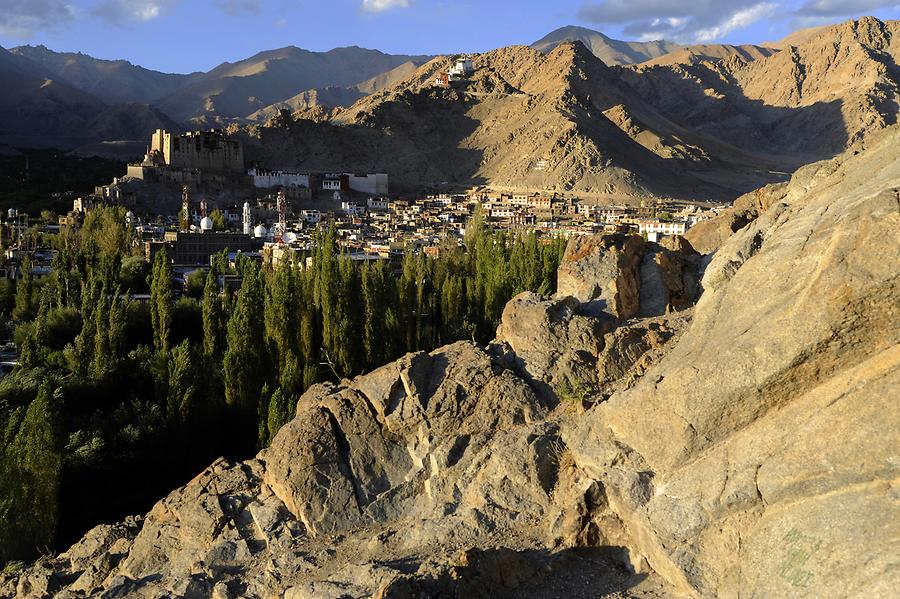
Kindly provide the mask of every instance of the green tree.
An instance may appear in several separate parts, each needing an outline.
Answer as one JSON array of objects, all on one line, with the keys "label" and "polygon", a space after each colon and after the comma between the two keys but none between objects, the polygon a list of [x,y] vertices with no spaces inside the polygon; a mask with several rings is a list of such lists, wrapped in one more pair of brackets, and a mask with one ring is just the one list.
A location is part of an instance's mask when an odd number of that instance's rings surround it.
[{"label": "green tree", "polygon": [[294,417],[295,407],[295,402],[293,397],[286,394],[279,388],[273,393],[268,402],[267,429],[268,437],[265,445],[268,446],[282,427]]},{"label": "green tree", "polygon": [[216,209],[211,212],[209,216],[213,223],[213,231],[225,231],[227,228],[227,222],[224,214],[220,209]]},{"label": "green tree", "polygon": [[217,280],[218,276],[216,269],[211,269],[207,275],[204,287],[202,308],[203,326],[203,342],[205,354],[214,358],[221,356],[224,337],[225,318]]},{"label": "green tree", "polygon": [[158,251],[154,261],[151,278],[150,308],[152,325],[154,334],[154,346],[158,352],[163,353],[167,352],[169,348],[170,337],[173,315],[173,305],[172,272],[171,267],[164,251]]},{"label": "green tree", "polygon": [[243,282],[227,327],[226,348],[223,360],[223,375],[226,401],[233,414],[232,418],[236,428],[237,446],[249,451],[256,444],[258,419],[257,406],[264,381],[263,341],[265,337],[262,273],[251,263],[244,268]]},{"label": "green tree", "polygon": [[273,348],[274,360],[277,371],[279,386],[289,393],[297,393],[301,391],[302,381],[302,361],[300,313],[298,306],[299,295],[297,287],[297,278],[294,273],[295,267],[290,260],[282,260],[274,271],[266,298],[265,321],[267,337]]},{"label": "green tree", "polygon": [[22,261],[20,268],[23,275],[16,285],[15,306],[12,314],[14,319],[19,320],[27,320],[33,315],[32,308],[34,289],[33,275],[31,271],[32,265],[30,258],[26,256]]},{"label": "green tree", "polygon": [[50,385],[45,383],[29,405],[14,437],[4,449],[0,466],[0,523],[0,562],[22,556],[31,556],[50,547],[55,537],[59,511],[59,483],[62,461],[58,446],[58,414],[56,406],[59,402]]}]

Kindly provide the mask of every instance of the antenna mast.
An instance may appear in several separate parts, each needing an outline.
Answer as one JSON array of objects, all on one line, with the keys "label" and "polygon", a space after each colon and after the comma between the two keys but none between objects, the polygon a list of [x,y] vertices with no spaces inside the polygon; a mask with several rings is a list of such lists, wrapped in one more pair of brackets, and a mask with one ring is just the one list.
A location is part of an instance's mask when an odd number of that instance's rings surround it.
[{"label": "antenna mast", "polygon": [[182,192],[182,200],[181,223],[181,231],[188,231],[190,224],[189,199],[189,189],[187,185],[184,185]]},{"label": "antenna mast", "polygon": [[282,243],[286,229],[286,202],[285,191],[282,189],[278,192],[276,205],[278,214],[278,221],[275,227],[274,240],[277,243]]}]

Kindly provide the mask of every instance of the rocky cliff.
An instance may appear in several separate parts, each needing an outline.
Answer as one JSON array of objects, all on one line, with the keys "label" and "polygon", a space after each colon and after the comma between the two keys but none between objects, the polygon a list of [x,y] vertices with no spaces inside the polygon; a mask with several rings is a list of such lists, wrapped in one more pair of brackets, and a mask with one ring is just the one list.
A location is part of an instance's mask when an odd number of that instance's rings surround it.
[{"label": "rocky cliff", "polygon": [[900,309],[897,266],[900,262],[900,131],[894,130],[865,151],[805,167],[754,220],[725,240],[714,255],[702,257],[683,241],[659,245],[614,235],[571,242],[555,299],[522,294],[507,305],[496,341],[485,348],[464,342],[407,357],[351,381],[313,386],[298,402],[296,417],[257,458],[241,463],[218,462],[162,500],[145,516],[95,528],[69,550],[0,581],[0,594],[23,597],[484,597],[697,596],[701,597],[890,596],[900,581],[895,558],[900,529],[897,448],[900,444]]}]

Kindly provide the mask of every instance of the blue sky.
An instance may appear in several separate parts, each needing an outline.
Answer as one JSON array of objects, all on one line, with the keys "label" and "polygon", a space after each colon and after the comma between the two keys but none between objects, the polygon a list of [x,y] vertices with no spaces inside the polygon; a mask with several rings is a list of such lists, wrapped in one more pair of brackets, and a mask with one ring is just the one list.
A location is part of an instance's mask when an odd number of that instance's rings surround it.
[{"label": "blue sky", "polygon": [[506,45],[533,42],[557,27],[572,24],[593,28],[619,39],[670,39],[684,43],[703,42],[751,43],[777,39],[797,28],[833,22],[868,14],[887,19],[900,18],[900,0],[492,0],[470,1],[431,0],[0,0],[0,45],[43,44],[58,51],[79,51],[101,58],[123,58],[147,67],[170,72],[206,71],[224,61],[240,60],[262,50],[294,45],[312,50],[327,50],[337,46],[358,45],[393,53],[424,54],[483,51]]}]

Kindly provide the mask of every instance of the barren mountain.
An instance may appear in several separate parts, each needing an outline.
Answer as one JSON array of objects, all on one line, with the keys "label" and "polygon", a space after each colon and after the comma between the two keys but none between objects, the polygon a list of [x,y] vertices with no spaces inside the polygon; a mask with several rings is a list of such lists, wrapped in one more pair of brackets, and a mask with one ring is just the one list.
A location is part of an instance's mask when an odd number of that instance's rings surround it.
[{"label": "barren mountain", "polygon": [[[667,119],[633,93],[618,70],[606,66],[580,43],[565,43],[546,55],[526,47],[504,48],[474,57],[475,73],[468,81],[454,84],[449,90],[433,87],[434,76],[450,65],[450,57],[435,59],[399,83],[358,101],[324,125],[298,120],[290,128],[266,127],[252,130],[248,153],[269,164],[318,170],[338,167],[349,171],[388,171],[396,188],[402,189],[443,182],[456,185],[489,184],[497,188],[573,191],[625,201],[636,196],[726,197],[753,187],[760,177],[754,170],[764,169],[760,158],[697,135]],[[730,190],[711,182],[714,173],[728,167]]]},{"label": "barren mountain", "polygon": [[416,72],[420,65],[413,61],[409,61],[397,67],[359,84],[349,87],[340,87],[334,86],[304,91],[287,100],[273,104],[253,113],[246,118],[251,121],[264,122],[279,114],[283,110],[293,112],[307,111],[314,108],[337,108],[349,106],[365,96],[395,84]]},{"label": "barren mountain", "polygon": [[388,55],[375,50],[368,50],[356,47],[340,48],[322,53],[311,52],[294,47],[263,52],[245,60],[234,63],[224,63],[211,71],[195,78],[186,86],[160,100],[159,105],[164,112],[181,121],[203,116],[232,118],[245,117],[274,103],[288,100],[303,91],[331,86],[348,87],[359,84],[409,62],[424,62],[428,57]]},{"label": "barren mountain", "polygon": [[151,105],[132,102],[113,106],[104,110],[91,120],[86,127],[96,139],[107,141],[138,140],[147,141],[156,129],[163,129],[176,132],[181,131],[181,127],[166,115]]},{"label": "barren mountain", "polygon": [[37,46],[22,46],[11,49],[12,53],[26,58],[39,65],[57,79],[61,79],[83,91],[93,95],[108,104],[131,102],[148,103],[173,92],[198,74],[188,75],[164,73],[143,68],[124,60],[102,60],[80,53],[67,53],[55,52],[42,45]]},{"label": "barren mountain", "polygon": [[541,52],[548,53],[562,43],[580,41],[597,57],[608,65],[622,65],[640,63],[669,53],[681,48],[680,45],[662,40],[646,42],[632,42],[616,40],[609,37],[600,32],[578,26],[567,26],[556,30],[531,45],[531,47]]},{"label": "barren mountain", "polygon": [[806,41],[831,26],[829,25],[822,25],[813,27],[805,28],[794,31],[787,36],[777,41],[764,42],[760,45],[767,47],[778,49],[785,49],[797,45]]},{"label": "barren mountain", "polygon": [[147,515],[95,528],[63,554],[46,556],[24,571],[0,576],[0,594],[13,597],[247,597],[510,598],[683,597],[890,597],[900,583],[894,547],[900,534],[896,448],[900,445],[900,315],[899,311],[900,133],[896,127],[838,158],[806,166],[781,191],[781,197],[704,258],[678,237],[661,246],[636,236],[606,235],[571,239],[559,273],[559,294],[551,299],[524,292],[507,304],[495,341],[485,347],[462,341],[429,353],[417,352],[352,380],[313,386],[298,400],[295,417],[255,459],[234,463],[219,459],[190,482],[159,501]]},{"label": "barren mountain", "polygon": [[642,67],[681,64],[691,64],[704,61],[722,60],[737,56],[745,62],[749,62],[770,56],[775,53],[778,49],[752,45],[744,45],[736,46],[724,44],[706,44],[688,46],[678,49],[666,54],[641,63]]},{"label": "barren mountain", "polygon": [[900,22],[864,18],[820,30],[800,44],[749,63],[737,56],[721,61],[703,61],[691,64],[639,65],[626,71],[626,79],[641,97],[673,121],[740,147],[753,148],[783,157],[783,170],[791,170],[800,164],[840,152],[872,133],[897,122],[900,73],[895,65],[900,52]]},{"label": "barren mountain", "polygon": [[0,88],[0,140],[11,145],[20,144],[51,145],[65,139],[71,143],[85,135],[84,126],[107,107],[94,97],[62,81],[50,78],[44,70],[25,59],[0,48],[0,80],[3,84]]}]

